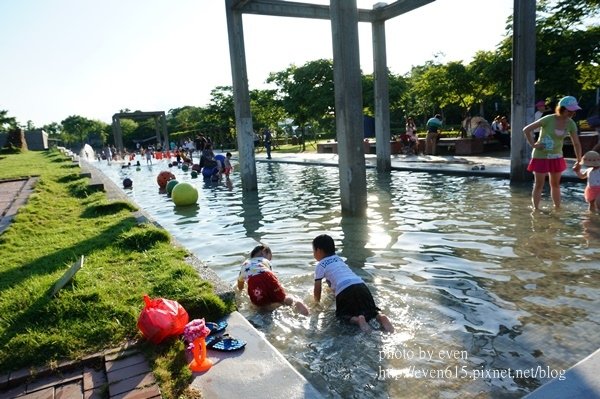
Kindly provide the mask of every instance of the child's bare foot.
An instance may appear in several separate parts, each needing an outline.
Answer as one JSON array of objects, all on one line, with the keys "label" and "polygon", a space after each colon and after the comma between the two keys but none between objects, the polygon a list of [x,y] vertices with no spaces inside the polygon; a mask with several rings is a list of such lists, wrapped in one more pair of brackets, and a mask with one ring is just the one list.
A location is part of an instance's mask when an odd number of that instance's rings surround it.
[{"label": "child's bare foot", "polygon": [[361,316],[356,316],[351,318],[350,321],[355,324],[358,324],[362,332],[367,333],[371,332],[371,328],[363,315],[359,315]]},{"label": "child's bare foot", "polygon": [[294,304],[295,310],[303,315],[308,316],[309,314],[309,310],[305,304],[300,301],[295,301]]},{"label": "child's bare foot", "polygon": [[394,332],[394,328],[387,316],[383,314],[379,314],[376,318],[378,322],[382,325],[383,329],[387,332],[392,333]]}]

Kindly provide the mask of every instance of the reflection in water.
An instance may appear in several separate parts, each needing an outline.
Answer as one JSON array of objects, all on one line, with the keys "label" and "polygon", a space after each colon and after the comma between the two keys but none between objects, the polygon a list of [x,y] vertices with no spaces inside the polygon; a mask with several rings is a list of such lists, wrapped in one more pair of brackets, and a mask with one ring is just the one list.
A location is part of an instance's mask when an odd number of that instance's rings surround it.
[{"label": "reflection in water", "polygon": [[[346,263],[353,269],[362,269],[369,257],[375,254],[368,248],[369,236],[369,225],[366,217],[354,217],[343,215],[340,224],[343,233],[342,244],[342,249],[340,256],[346,257]],[[360,271],[354,270],[357,274],[361,275]]]},{"label": "reflection in water", "polygon": [[[156,193],[155,176],[103,164],[99,165],[118,185],[126,175],[137,181],[127,194],[229,283],[234,283],[242,261],[258,240],[273,248],[273,267],[288,293],[310,303],[314,269],[311,247],[313,237],[324,232],[333,236],[340,254],[365,279],[383,312],[390,316],[397,332],[390,335],[377,332],[367,336],[335,320],[333,295],[324,295],[322,306],[307,317],[298,316],[287,306],[268,312],[251,307],[246,295],[239,296],[239,309],[300,372],[329,397],[386,398],[519,398],[547,380],[540,378],[475,378],[477,371],[536,368],[565,369],[594,351],[600,344],[596,331],[600,324],[600,281],[597,264],[600,257],[600,216],[588,214],[582,198],[583,184],[563,184],[563,210],[556,212],[530,214],[530,185],[512,186],[503,180],[399,172],[383,175],[367,171],[368,205],[367,218],[342,217],[339,204],[339,181],[336,167],[257,163],[258,193],[242,193],[237,172],[232,175],[233,190],[222,183],[206,187],[174,169],[178,180],[191,182],[201,191],[197,216],[175,214],[171,200]],[[446,370],[466,370],[469,377],[415,378],[414,370]],[[154,173],[163,170],[157,164]]]},{"label": "reflection in water", "polygon": [[255,239],[257,243],[263,242],[261,236],[258,232],[261,226],[261,222],[263,218],[260,207],[259,200],[259,195],[257,191],[242,192],[242,210],[240,216],[242,218],[247,237]]}]

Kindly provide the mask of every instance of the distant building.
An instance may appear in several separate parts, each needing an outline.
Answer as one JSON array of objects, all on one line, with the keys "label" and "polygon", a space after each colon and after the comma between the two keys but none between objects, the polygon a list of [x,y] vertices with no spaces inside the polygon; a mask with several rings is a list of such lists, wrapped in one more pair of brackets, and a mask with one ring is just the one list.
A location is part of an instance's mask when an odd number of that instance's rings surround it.
[{"label": "distant building", "polygon": [[42,129],[34,129],[36,130],[25,131],[25,139],[27,143],[28,150],[39,151],[48,150],[48,134]]}]

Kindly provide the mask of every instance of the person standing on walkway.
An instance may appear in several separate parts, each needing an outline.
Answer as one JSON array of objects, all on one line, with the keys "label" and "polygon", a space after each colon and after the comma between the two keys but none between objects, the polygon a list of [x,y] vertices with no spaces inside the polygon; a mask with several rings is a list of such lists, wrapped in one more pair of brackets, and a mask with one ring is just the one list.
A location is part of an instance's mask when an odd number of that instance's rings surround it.
[{"label": "person standing on walkway", "polygon": [[[577,161],[572,169],[579,171],[582,156],[580,143],[577,133],[577,127],[572,118],[580,108],[575,98],[567,95],[560,100],[554,114],[545,116],[523,128],[523,132],[529,145],[533,148],[531,160],[527,169],[534,174],[534,186],[532,192],[532,204],[534,209],[538,210],[546,177],[549,175],[551,196],[555,208],[559,209],[561,204],[560,181],[562,173],[567,167],[562,151],[564,139],[569,135],[572,142]],[[533,132],[536,128],[540,128],[540,136],[536,142],[533,138]]]},{"label": "person standing on walkway", "polygon": [[425,155],[436,155],[437,141],[439,137],[439,130],[442,125],[442,117],[438,114],[428,120],[426,124],[427,131],[426,142]]},{"label": "person standing on walkway", "polygon": [[271,159],[272,134],[268,128],[266,128],[264,132],[263,141],[264,139],[264,144],[266,151],[267,155],[267,159]]}]

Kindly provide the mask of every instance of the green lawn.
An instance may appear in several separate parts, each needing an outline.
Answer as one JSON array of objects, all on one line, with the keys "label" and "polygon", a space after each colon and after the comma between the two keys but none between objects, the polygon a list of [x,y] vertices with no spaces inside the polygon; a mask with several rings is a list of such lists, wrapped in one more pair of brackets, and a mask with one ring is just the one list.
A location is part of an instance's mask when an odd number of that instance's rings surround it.
[{"label": "green lawn", "polygon": [[[188,251],[172,245],[168,232],[150,225],[138,225],[132,214],[134,206],[127,202],[109,202],[103,192],[93,192],[87,188],[88,179],[79,177],[80,169],[58,151],[30,152],[19,154],[0,154],[0,179],[10,179],[35,175],[40,179],[26,205],[21,208],[10,226],[0,237],[0,373],[31,366],[52,365],[61,360],[73,360],[140,337],[136,324],[143,305],[143,294],[177,300],[186,308],[191,318],[215,319],[233,311],[235,303],[225,303],[214,294],[209,283],[200,280],[195,270],[184,262]],[[182,362],[183,344],[174,338],[159,347],[148,345],[146,351],[154,361],[155,372],[166,397],[178,397],[191,376]],[[85,255],[85,265],[56,296],[50,297],[49,293],[56,282],[81,255]]]}]

